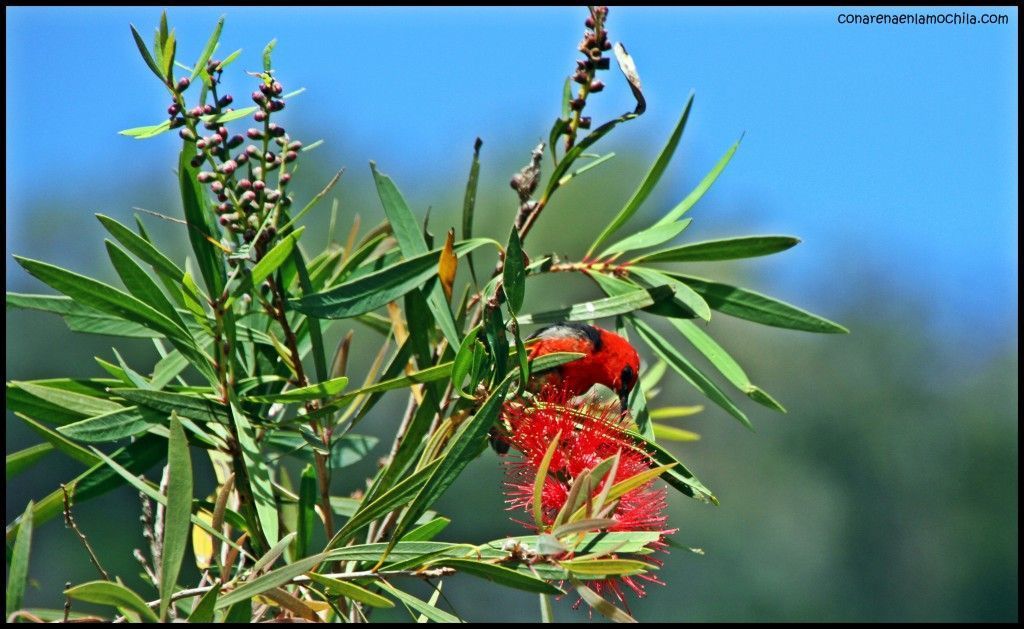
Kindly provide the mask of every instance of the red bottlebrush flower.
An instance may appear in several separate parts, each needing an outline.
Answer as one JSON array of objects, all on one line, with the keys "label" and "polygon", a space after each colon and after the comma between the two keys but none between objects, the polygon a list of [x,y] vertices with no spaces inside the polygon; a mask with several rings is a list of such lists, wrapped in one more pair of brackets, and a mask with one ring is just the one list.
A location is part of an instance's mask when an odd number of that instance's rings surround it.
[{"label": "red bottlebrush flower", "polygon": [[[569,498],[574,482],[602,462],[618,453],[619,461],[612,484],[618,483],[652,469],[651,459],[642,442],[626,432],[631,422],[627,414],[620,413],[615,402],[605,404],[582,401],[563,389],[548,385],[532,401],[507,403],[502,411],[503,439],[522,456],[508,460],[505,486],[509,511],[521,510],[528,514],[526,520],[517,520],[539,533],[551,533],[557,516]],[[665,529],[666,489],[655,487],[651,480],[623,494],[608,517],[616,522],[607,531],[656,531],[666,534],[673,532]],[[663,583],[650,573],[586,582],[598,594],[609,590],[624,605],[623,584],[640,597],[646,596],[642,582]],[[547,452],[557,435],[558,440],[551,457],[541,494],[541,528],[532,520],[535,480]],[[608,481],[606,477],[593,487],[592,496],[598,496]],[[659,539],[648,546],[663,551],[666,545]]]}]

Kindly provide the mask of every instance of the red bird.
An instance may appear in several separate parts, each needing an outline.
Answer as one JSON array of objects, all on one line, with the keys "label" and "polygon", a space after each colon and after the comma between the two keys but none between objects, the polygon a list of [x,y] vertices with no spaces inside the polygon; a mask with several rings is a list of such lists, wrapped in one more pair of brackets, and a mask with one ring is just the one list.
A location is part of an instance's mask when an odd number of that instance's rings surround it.
[{"label": "red bird", "polygon": [[637,352],[627,340],[617,334],[592,325],[566,322],[552,325],[537,332],[531,338],[539,339],[530,349],[530,359],[554,352],[576,352],[586,354],[582,358],[562,365],[537,377],[532,383],[538,387],[548,384],[557,384],[573,395],[583,395],[595,384],[601,384],[613,390],[618,395],[623,412],[628,408],[627,398],[636,383],[639,372],[639,358]]}]

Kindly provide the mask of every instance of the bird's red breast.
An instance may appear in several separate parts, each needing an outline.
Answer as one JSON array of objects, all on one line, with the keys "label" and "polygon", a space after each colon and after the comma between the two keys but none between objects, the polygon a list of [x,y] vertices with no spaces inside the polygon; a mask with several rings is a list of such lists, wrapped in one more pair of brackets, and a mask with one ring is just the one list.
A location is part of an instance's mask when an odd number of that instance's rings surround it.
[{"label": "bird's red breast", "polygon": [[628,341],[619,335],[595,326],[579,323],[559,323],[543,329],[533,336],[539,340],[530,349],[531,358],[554,352],[582,352],[584,357],[556,368],[540,379],[537,384],[557,384],[573,395],[581,395],[597,384],[601,384],[618,393],[624,409],[626,405],[626,397],[635,385],[639,371],[639,358],[636,351]]}]

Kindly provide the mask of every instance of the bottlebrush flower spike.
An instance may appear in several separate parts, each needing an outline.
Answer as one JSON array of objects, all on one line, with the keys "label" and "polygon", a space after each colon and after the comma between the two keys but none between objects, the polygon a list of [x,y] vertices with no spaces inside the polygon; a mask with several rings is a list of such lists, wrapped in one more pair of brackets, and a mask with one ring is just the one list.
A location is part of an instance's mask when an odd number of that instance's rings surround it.
[{"label": "bottlebrush flower spike", "polygon": [[[532,401],[507,403],[502,411],[503,437],[521,456],[508,459],[505,486],[509,511],[524,510],[532,521],[517,520],[539,533],[551,533],[574,518],[606,518],[612,521],[604,531],[656,531],[665,535],[675,531],[665,529],[666,489],[654,487],[654,476],[623,492],[610,491],[618,484],[641,475],[651,476],[652,460],[643,443],[626,432],[631,424],[628,414],[620,413],[615,401],[605,404],[582,401],[563,389],[551,386],[544,388]],[[663,584],[650,573],[586,582],[595,592],[611,591],[624,605],[623,584],[641,598],[646,594],[642,581]],[[545,474],[540,489],[540,510],[536,512],[534,503],[538,474],[543,470]],[[653,549],[666,550],[661,537],[647,546]],[[569,559],[571,551],[555,559]],[[573,489],[575,484],[589,485],[589,487]],[[661,564],[645,556],[645,561]],[[602,495],[609,497],[602,505]]]}]

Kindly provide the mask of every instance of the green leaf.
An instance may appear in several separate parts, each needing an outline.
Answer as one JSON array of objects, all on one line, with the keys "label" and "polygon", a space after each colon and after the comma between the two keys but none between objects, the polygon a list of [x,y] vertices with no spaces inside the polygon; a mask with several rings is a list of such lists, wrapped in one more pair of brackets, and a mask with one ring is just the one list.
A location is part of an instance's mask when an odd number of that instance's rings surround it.
[{"label": "green leaf", "polygon": [[280,240],[252,269],[250,278],[253,286],[257,286],[273,273],[282,264],[287,260],[305,228],[301,227]]},{"label": "green leaf", "polygon": [[444,517],[438,517],[414,529],[402,537],[402,542],[419,541],[429,541],[450,524],[451,520]]},{"label": "green leaf", "polygon": [[463,388],[464,380],[470,373],[476,353],[481,346],[477,339],[481,326],[476,326],[464,337],[453,361],[451,380],[454,391],[457,395],[466,399],[473,399],[472,394],[466,393]]},{"label": "green leaf", "polygon": [[158,618],[138,594],[121,584],[108,581],[93,581],[69,588],[64,593],[69,598],[102,605],[127,608],[139,614],[145,621],[154,623],[159,622]]},{"label": "green leaf", "polygon": [[251,574],[255,575],[267,568],[272,567],[296,537],[297,533],[293,532],[286,535],[282,538],[269,550],[254,563],[251,569]]},{"label": "green leaf", "polygon": [[255,106],[221,112],[220,114],[212,114],[199,117],[203,122],[210,123],[218,123],[222,124],[250,116],[259,108]]},{"label": "green leaf", "polygon": [[121,130],[118,134],[127,136],[139,140],[151,138],[170,130],[170,120],[154,125],[149,125]]},{"label": "green leaf", "polygon": [[640,335],[652,350],[664,360],[688,382],[750,429],[753,428],[746,416],[717,386],[695,367],[674,347],[644,322],[638,319],[630,317],[631,322]]},{"label": "green leaf", "polygon": [[[478,186],[480,165],[479,158],[482,141],[478,137],[474,144],[473,158],[464,196],[462,218],[462,239],[467,240],[472,238],[474,213]],[[467,260],[472,276],[476,283],[476,276],[471,254],[467,254]]]},{"label": "green leaf", "polygon": [[274,499],[271,478],[271,472],[266,457],[262,455],[256,442],[251,424],[238,406],[232,403],[231,418],[234,424],[236,437],[242,452],[245,469],[251,487],[255,510],[263,534],[268,544],[273,545],[278,542],[278,518],[277,507]]},{"label": "green leaf", "polygon": [[146,431],[153,426],[165,423],[167,415],[134,406],[130,406],[67,424],[58,428],[60,433],[72,439],[89,443],[109,442],[139,434]]},{"label": "green leaf", "polygon": [[[375,163],[371,162],[371,169],[384,210],[403,255],[409,260],[428,254],[428,246],[415,218],[397,187],[390,178],[377,170]],[[427,301],[438,325],[452,347],[459,347],[460,339],[441,283],[434,283],[428,294]],[[426,276],[421,284],[433,276]],[[433,274],[436,275],[436,260]]]},{"label": "green leaf", "polygon": [[467,559],[444,559],[430,565],[435,566],[445,566],[457,569],[462,572],[483,578],[501,585],[529,592],[557,595],[564,594],[561,589],[538,578],[530,576],[509,568],[489,563]]},{"label": "green leaf", "polygon": [[511,382],[511,374],[495,388],[474,416],[464,421],[450,441],[436,468],[410,505],[394,533],[394,540],[400,539],[401,535],[442,495],[468,465],[470,461],[478,455],[481,443],[496,420]]},{"label": "green leaf", "polygon": [[132,35],[138,49],[146,64],[161,81],[162,83],[167,84],[167,81],[163,73],[150,53],[143,39],[134,26],[130,25]]},{"label": "green leaf", "polygon": [[226,282],[226,277],[222,252],[214,243],[219,243],[219,233],[212,223],[213,212],[208,208],[203,188],[197,179],[198,168],[192,166],[191,161],[196,151],[194,142],[185,142],[180,154],[178,167],[179,183],[189,239],[209,294],[213,296],[220,295]]},{"label": "green leaf", "polygon": [[711,261],[748,258],[767,255],[787,250],[800,242],[797,238],[785,236],[753,236],[749,237],[737,237],[689,244],[644,255],[634,260],[634,263],[661,262]]},{"label": "green leaf", "polygon": [[525,296],[525,281],[526,275],[524,255],[517,228],[513,227],[511,231],[506,249],[503,270],[503,286],[509,309],[514,314],[520,312]]},{"label": "green leaf", "polygon": [[368,503],[364,501],[356,512],[334,536],[327,545],[328,550],[333,549],[375,519],[404,504],[414,497],[426,481],[437,468],[441,461],[435,461],[412,474],[383,494]]},{"label": "green leaf", "polygon": [[700,435],[694,432],[658,423],[652,423],[654,436],[660,440],[665,440],[681,442],[690,442],[700,440]]},{"label": "green leaf", "polygon": [[10,557],[6,596],[6,616],[9,617],[13,612],[22,608],[24,593],[28,575],[28,567],[33,529],[34,502],[30,500],[21,519],[18,531]]},{"label": "green leaf", "polygon": [[634,618],[611,603],[590,588],[574,578],[569,578],[582,599],[593,609],[610,620],[620,623],[634,623],[638,622]]},{"label": "green leaf", "polygon": [[378,608],[393,608],[394,604],[391,600],[353,583],[329,577],[312,572],[308,574],[311,580],[324,586],[330,595],[341,596]]},{"label": "green leaf", "polygon": [[645,573],[656,566],[639,560],[621,559],[580,559],[560,561],[560,565],[577,575],[602,576],[600,575],[613,576],[633,575]]},{"label": "green leaf", "polygon": [[191,341],[186,332],[166,316],[147,304],[126,293],[100,281],[46,263],[14,256],[21,266],[38,279],[81,304],[112,315],[135,322],[178,340]]},{"label": "green leaf", "polygon": [[711,309],[703,297],[686,284],[666,274],[656,270],[637,266],[630,266],[629,273],[633,276],[637,277],[643,282],[653,286],[667,285],[672,287],[674,293],[672,300],[676,304],[695,314],[705,321],[711,320]]},{"label": "green leaf", "polygon": [[[349,318],[372,311],[423,285],[436,274],[441,249],[411,258],[376,272],[365,275],[322,292],[304,296],[288,303],[297,311],[320,318]],[[475,239],[454,245],[456,254],[463,254],[493,241],[489,239]],[[452,346],[459,346],[458,341]]]},{"label": "green leaf", "polygon": [[191,507],[193,495],[193,476],[188,441],[177,415],[171,413],[168,446],[169,483],[168,481],[166,519],[162,544],[160,587],[160,618],[164,619],[174,590],[186,549],[189,543]]},{"label": "green leaf", "polygon": [[301,477],[299,489],[298,521],[296,529],[296,539],[297,557],[301,558],[308,555],[314,527],[317,518],[315,508],[318,500],[316,471],[311,464],[307,464],[303,470]]},{"label": "green leaf", "polygon": [[188,618],[189,623],[212,623],[214,620],[214,613],[217,599],[223,583],[216,582],[213,587],[200,598],[196,606]]},{"label": "green leaf", "polygon": [[227,409],[223,404],[207,398],[191,395],[143,389],[116,388],[110,392],[124,398],[136,404],[146,406],[166,413],[177,412],[180,416],[200,421],[227,424],[229,420]]},{"label": "green leaf", "polygon": [[849,333],[848,329],[834,322],[781,301],[747,289],[678,273],[667,273],[672,277],[688,285],[705,299],[711,308],[732,316],[775,327],[821,333]]},{"label": "green leaf", "polygon": [[634,250],[656,246],[673,239],[688,227],[693,219],[684,219],[682,221],[651,227],[638,232],[615,243],[599,254],[599,258]]},{"label": "green leaf", "polygon": [[12,381],[9,386],[14,386],[52,404],[81,415],[101,414],[122,409],[123,407],[116,403],[103,398],[93,396],[31,382]]},{"label": "green leaf", "polygon": [[8,479],[12,478],[16,475],[30,468],[54,449],[52,445],[48,443],[41,443],[6,455],[6,475]]},{"label": "green leaf", "polygon": [[160,337],[161,333],[149,329],[136,323],[106,314],[78,303],[69,297],[50,295],[32,295],[7,293],[6,307],[34,310],[57,314],[62,317],[70,330],[77,332],[122,337],[149,338]]},{"label": "green leaf", "polygon": [[264,72],[270,73],[272,67],[271,58],[273,49],[274,49],[277,43],[276,38],[270,41],[265,47],[262,54],[263,68]]},{"label": "green leaf", "polygon": [[719,502],[716,496],[698,479],[673,455],[660,445],[638,433],[626,431],[631,435],[643,441],[645,450],[659,466],[671,466],[661,476],[662,480],[685,495],[717,506]]},{"label": "green leaf", "polygon": [[543,515],[542,494],[550,463],[556,450],[561,438],[561,432],[560,430],[552,440],[545,453],[538,467],[535,477],[533,493],[532,509],[535,523],[539,531],[543,529]]},{"label": "green leaf", "polygon": [[[651,418],[661,420],[691,416],[699,413],[705,409],[700,405],[694,405],[692,406],[686,406],[664,407],[651,410]],[[665,364],[662,360],[661,364]]]},{"label": "green leaf", "polygon": [[383,589],[391,594],[413,609],[423,614],[430,620],[440,623],[461,623],[462,621],[457,617],[398,589],[385,581],[381,581],[377,584]]},{"label": "green leaf", "polygon": [[688,119],[695,95],[691,93],[678,122],[664,147],[631,197],[623,208],[597,238],[588,250],[587,257],[591,256],[605,241],[633,216],[657,184],[667,167],[677,147]]},{"label": "green leaf", "polygon": [[221,16],[218,20],[214,30],[207,42],[200,56],[195,64],[191,75],[191,79],[195,79],[200,73],[204,71],[207,63],[211,57],[218,44],[226,16]]},{"label": "green leaf", "polygon": [[105,240],[108,255],[116,271],[130,294],[154,308],[178,326],[187,334],[187,330],[183,321],[172,304],[153,279],[125,252],[113,242]]},{"label": "green leaf", "polygon": [[716,180],[732,158],[742,141],[742,137],[731,146],[715,166],[693,190],[674,208],[657,222],[656,225],[661,225],[675,221],[692,208],[703,196]]},{"label": "green leaf", "polygon": [[703,354],[715,367],[724,376],[735,386],[750,398],[774,410],[785,412],[784,408],[768,394],[751,383],[747,375],[737,362],[712,338],[694,323],[687,320],[673,320],[671,322],[695,348]]},{"label": "green leaf", "polygon": [[588,321],[627,313],[650,306],[658,302],[670,297],[674,294],[674,283],[650,288],[643,288],[619,295],[581,303],[559,309],[524,315],[518,319],[521,324],[553,323],[563,321]]},{"label": "green leaf", "polygon": [[246,400],[264,403],[285,402],[300,402],[328,398],[332,397],[344,390],[348,383],[348,377],[340,377],[323,382],[291,390],[281,393],[269,395],[247,397]]},{"label": "green leaf", "polygon": [[244,583],[229,593],[219,598],[215,606],[219,610],[239,602],[247,600],[262,593],[285,584],[293,579],[310,571],[325,560],[325,555],[321,553],[289,564]]},{"label": "green leaf", "polygon": [[584,165],[574,170],[563,175],[560,181],[560,186],[563,186],[573,179],[594,168],[612,159],[617,155],[613,151],[606,154],[595,158]]}]

